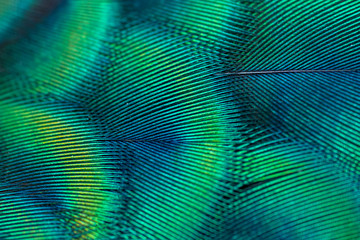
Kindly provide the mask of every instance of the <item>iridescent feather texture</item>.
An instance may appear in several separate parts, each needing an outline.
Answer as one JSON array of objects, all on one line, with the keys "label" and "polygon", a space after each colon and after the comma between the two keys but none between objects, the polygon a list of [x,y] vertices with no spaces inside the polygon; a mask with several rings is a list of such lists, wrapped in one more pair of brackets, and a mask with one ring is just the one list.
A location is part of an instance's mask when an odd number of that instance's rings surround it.
[{"label": "iridescent feather texture", "polygon": [[345,240],[360,239],[359,141],[360,137],[360,2],[350,0],[92,0],[0,0],[0,239],[45,239],[204,240]]}]

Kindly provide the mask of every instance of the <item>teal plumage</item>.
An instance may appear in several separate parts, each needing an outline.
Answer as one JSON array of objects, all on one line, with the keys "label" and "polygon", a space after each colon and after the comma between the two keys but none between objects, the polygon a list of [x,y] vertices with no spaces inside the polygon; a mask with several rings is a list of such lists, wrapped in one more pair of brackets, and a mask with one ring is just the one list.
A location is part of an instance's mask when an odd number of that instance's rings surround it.
[{"label": "teal plumage", "polygon": [[176,240],[199,239],[345,239],[360,239],[360,217],[358,155],[359,119],[359,35],[360,5],[357,1],[329,0],[320,1],[250,0],[167,0],[135,1],[34,0],[30,1],[0,1],[0,176],[0,239],[172,239]]}]

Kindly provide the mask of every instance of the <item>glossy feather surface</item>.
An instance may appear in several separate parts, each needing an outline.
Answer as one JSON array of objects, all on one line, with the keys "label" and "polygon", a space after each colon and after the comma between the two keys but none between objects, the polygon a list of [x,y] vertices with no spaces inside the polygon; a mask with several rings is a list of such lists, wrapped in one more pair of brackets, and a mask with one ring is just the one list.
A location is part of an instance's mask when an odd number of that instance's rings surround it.
[{"label": "glossy feather surface", "polygon": [[0,1],[0,239],[86,239],[167,240],[288,239],[343,240],[360,239],[359,161],[360,109],[360,68],[359,64],[360,6],[359,1],[329,0],[132,0],[25,0]]}]

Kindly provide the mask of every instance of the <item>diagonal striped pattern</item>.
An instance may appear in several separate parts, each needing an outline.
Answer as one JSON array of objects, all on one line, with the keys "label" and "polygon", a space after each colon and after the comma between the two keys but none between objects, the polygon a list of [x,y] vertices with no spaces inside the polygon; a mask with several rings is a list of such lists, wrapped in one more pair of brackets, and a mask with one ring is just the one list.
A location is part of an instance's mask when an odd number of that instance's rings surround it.
[{"label": "diagonal striped pattern", "polygon": [[360,238],[359,161],[359,54],[360,2],[347,0],[207,0],[94,0],[0,1],[0,239],[36,239],[219,240],[287,239],[344,240]]}]

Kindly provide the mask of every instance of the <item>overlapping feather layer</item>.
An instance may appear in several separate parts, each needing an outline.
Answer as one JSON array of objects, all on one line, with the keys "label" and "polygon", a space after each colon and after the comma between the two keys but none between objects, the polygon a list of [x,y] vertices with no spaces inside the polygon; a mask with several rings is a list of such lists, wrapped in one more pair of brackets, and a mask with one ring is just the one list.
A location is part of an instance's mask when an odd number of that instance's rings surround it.
[{"label": "overlapping feather layer", "polygon": [[14,1],[0,1],[0,171],[0,239],[178,239],[360,239],[359,164],[360,107],[359,64],[360,2],[338,0],[310,1],[260,0],[170,0],[134,1],[86,0]]}]

